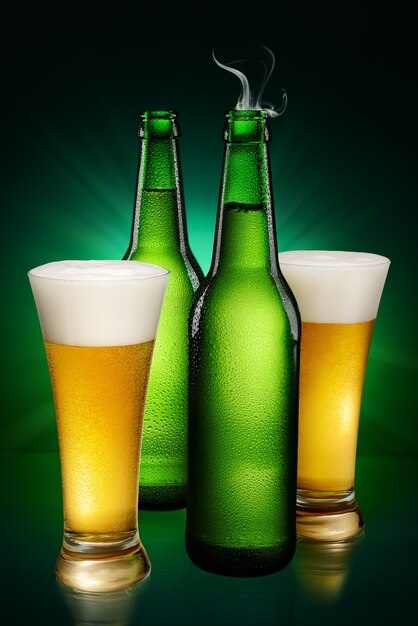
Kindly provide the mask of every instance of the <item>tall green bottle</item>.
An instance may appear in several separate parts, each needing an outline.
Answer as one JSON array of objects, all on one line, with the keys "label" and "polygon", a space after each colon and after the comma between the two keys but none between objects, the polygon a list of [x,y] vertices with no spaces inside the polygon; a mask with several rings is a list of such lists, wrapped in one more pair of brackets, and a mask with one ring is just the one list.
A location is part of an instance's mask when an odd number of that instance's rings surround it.
[{"label": "tall green bottle", "polygon": [[189,495],[187,515],[186,545],[189,556],[195,564],[209,571],[234,576],[256,576],[278,571],[291,560],[295,547],[298,374],[300,320],[296,302],[279,269],[268,150],[269,131],[265,112],[240,110],[228,112],[224,137],[226,142],[214,252],[211,270],[196,295],[189,322],[190,366],[189,433]]},{"label": "tall green bottle", "polygon": [[204,277],[189,247],[187,234],[178,146],[179,131],[175,113],[171,111],[149,111],[142,114],[139,132],[141,147],[131,243],[124,258],[156,264],[167,268],[171,272],[159,325],[147,393],[141,456],[139,505],[144,508],[179,508],[185,506],[187,494],[188,340],[187,326],[190,309],[195,292]]}]

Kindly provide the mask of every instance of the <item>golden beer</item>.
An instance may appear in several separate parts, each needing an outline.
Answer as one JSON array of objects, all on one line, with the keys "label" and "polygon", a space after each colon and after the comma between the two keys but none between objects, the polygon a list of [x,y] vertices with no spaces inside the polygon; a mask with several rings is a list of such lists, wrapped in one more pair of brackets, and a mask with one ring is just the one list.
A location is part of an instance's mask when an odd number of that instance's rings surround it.
[{"label": "golden beer", "polygon": [[[305,516],[305,530],[301,533],[301,523],[297,524],[299,535],[325,538],[321,528],[330,528],[329,519],[323,518],[326,513],[350,512],[351,517],[346,525],[344,538],[360,529],[362,521],[354,499],[354,484],[357,438],[363,385],[371,339],[380,300],[390,262],[387,258],[376,254],[333,251],[293,251],[279,254],[280,267],[296,298],[302,319],[299,396],[299,427],[297,493],[298,513],[311,516],[310,520]],[[334,537],[341,538],[341,524],[335,519]]]},{"label": "golden beer", "polygon": [[150,264],[131,261],[62,261],[41,266],[30,271],[29,276],[43,333],[55,404],[60,449],[64,510],[64,531],[63,544],[55,572],[63,583],[81,591],[112,591],[131,585],[145,577],[150,569],[149,560],[139,538],[137,522],[139,462],[146,390],[159,318],[168,277],[167,270]]},{"label": "golden beer", "polygon": [[130,532],[137,529],[137,486],[139,470],[139,460],[138,447],[140,443],[147,384],[154,341],[126,346],[99,347],[71,346],[57,344],[46,341],[45,344],[55,403],[59,436],[66,531],[71,533],[102,534]]},{"label": "golden beer", "polygon": [[300,368],[298,469],[298,489],[312,491],[348,491],[353,489],[358,426],[364,377],[374,324],[374,320],[352,324],[327,324],[303,322]]}]

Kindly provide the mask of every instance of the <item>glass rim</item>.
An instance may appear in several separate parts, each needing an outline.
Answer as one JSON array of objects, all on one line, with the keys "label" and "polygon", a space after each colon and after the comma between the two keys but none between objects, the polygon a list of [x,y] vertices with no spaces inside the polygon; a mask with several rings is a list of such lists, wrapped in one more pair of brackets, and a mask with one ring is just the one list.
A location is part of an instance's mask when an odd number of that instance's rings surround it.
[{"label": "glass rim", "polygon": [[[391,260],[387,257],[374,253],[365,252],[325,250],[294,250],[279,252],[278,257],[280,266],[291,266],[295,268],[299,267],[304,268],[311,268],[317,270],[358,270],[362,268],[367,268],[391,265]],[[345,265],[340,263],[336,260],[327,262],[326,264],[313,260],[293,261],[290,259],[281,259],[282,254],[290,255],[293,253],[302,253],[327,253],[337,255],[340,253],[344,255],[352,255],[370,257],[370,261],[347,262]]]},{"label": "glass rim", "polygon": [[[169,270],[157,265],[140,261],[108,259],[102,260],[75,260],[69,260],[55,261],[43,264],[30,269],[27,273],[27,277],[48,281],[89,286],[110,285],[115,286],[136,283],[146,280],[156,280],[164,278],[170,274]],[[80,277],[80,272],[83,272],[81,264],[85,266],[94,263],[109,263],[116,264],[132,264],[138,264],[152,268],[156,271],[147,275],[142,274],[130,275],[109,276],[92,275],[91,270],[86,266],[86,274],[90,271],[90,276]],[[79,274],[72,276],[67,274],[62,276],[52,275],[46,275],[39,272],[41,268],[58,264],[68,264],[75,264],[80,263]]]}]

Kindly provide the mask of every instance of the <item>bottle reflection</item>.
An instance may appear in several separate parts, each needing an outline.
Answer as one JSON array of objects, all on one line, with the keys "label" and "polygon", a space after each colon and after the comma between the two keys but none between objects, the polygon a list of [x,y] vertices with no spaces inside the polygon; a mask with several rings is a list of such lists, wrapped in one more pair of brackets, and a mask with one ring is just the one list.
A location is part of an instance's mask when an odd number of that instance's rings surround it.
[{"label": "bottle reflection", "polygon": [[273,624],[292,625],[295,608],[294,597],[294,570],[289,567],[273,575],[251,578],[239,578],[219,576],[204,571],[194,565],[187,556],[184,544],[184,532],[185,510],[158,512],[140,510],[141,533],[144,538],[151,557],[153,566],[152,575],[146,582],[146,591],[141,598],[140,613],[144,624],[175,624],[203,626],[207,624],[215,625],[241,626],[246,625],[269,626]]},{"label": "bottle reflection", "polygon": [[138,584],[133,587],[117,591],[105,593],[90,593],[77,591],[63,584],[57,580],[57,584],[60,594],[64,601],[70,613],[75,626],[128,626],[132,623],[131,621],[138,598],[141,594],[146,582]]},{"label": "bottle reflection", "polygon": [[261,626],[269,626],[273,624],[289,625],[294,623],[295,604],[294,599],[294,579],[292,570],[288,568],[280,572],[263,577],[251,578],[238,578],[219,576],[211,574],[200,574],[196,566],[194,581],[190,581],[193,589],[194,597],[189,599],[187,605],[187,616],[190,624],[227,624],[231,626],[247,624]]},{"label": "bottle reflection", "polygon": [[353,557],[359,545],[366,538],[363,530],[361,533],[346,541],[321,541],[299,540],[295,557],[295,566],[300,585],[306,594],[317,601],[324,603],[331,603],[336,601],[340,598],[349,576]]}]

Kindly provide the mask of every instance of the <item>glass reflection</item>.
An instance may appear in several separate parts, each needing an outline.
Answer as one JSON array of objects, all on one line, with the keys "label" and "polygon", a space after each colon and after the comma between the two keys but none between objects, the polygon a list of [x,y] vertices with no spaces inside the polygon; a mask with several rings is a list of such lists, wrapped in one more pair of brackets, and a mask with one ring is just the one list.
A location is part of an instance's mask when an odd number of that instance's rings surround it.
[{"label": "glass reflection", "polygon": [[339,599],[347,582],[351,568],[352,559],[359,545],[365,539],[364,531],[348,541],[315,541],[299,540],[295,557],[295,567],[300,585],[304,592],[313,599],[322,603],[332,603]]},{"label": "glass reflection", "polygon": [[81,592],[70,588],[57,580],[57,584],[60,594],[64,601],[70,613],[75,626],[131,626],[135,606],[147,582],[142,582],[132,587],[117,591],[105,593],[99,593]]}]

